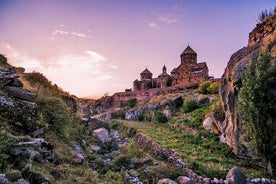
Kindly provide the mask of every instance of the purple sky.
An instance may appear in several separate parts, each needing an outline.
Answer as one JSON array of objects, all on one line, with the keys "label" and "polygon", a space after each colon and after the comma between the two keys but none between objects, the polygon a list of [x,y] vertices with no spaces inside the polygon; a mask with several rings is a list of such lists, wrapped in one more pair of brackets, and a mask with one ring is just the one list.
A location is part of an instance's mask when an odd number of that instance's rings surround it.
[{"label": "purple sky", "polygon": [[207,62],[210,73],[217,77],[221,76],[232,53],[247,45],[248,34],[255,27],[257,15],[264,9],[274,8],[276,0],[268,0],[264,1],[256,0],[170,0],[163,1],[157,0],[67,0],[0,0],[0,53],[4,54],[10,59],[10,63],[16,66],[23,66],[29,71],[40,71],[54,83],[73,94],[82,97],[101,97],[106,91],[110,94],[132,87],[132,83],[146,67],[153,73],[155,77],[159,75],[164,64],[169,72],[180,64],[180,55],[188,43],[198,54],[198,62]]}]

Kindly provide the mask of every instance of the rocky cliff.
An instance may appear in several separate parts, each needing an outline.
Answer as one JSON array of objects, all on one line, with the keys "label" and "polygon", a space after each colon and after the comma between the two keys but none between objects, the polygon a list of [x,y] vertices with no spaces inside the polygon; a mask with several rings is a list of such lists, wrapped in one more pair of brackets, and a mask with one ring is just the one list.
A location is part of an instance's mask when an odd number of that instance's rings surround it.
[{"label": "rocky cliff", "polygon": [[13,129],[18,132],[24,133],[33,131],[37,128],[39,124],[37,107],[35,103],[33,103],[36,94],[30,92],[23,89],[21,81],[19,80],[19,76],[16,72],[14,67],[13,67],[7,63],[7,59],[2,55],[0,55],[0,114],[1,126],[9,126],[12,124]]},{"label": "rocky cliff", "polygon": [[245,70],[246,66],[249,61],[256,61],[258,56],[261,51],[269,51],[274,58],[276,55],[276,16],[275,14],[268,17],[264,22],[257,24],[255,29],[249,34],[248,46],[241,49],[232,55],[229,61],[221,80],[220,88],[220,92],[224,110],[225,110],[225,120],[221,124],[221,131],[228,145],[232,147],[234,152],[238,155],[249,157],[252,159],[257,160],[254,146],[249,146],[244,138],[244,130],[239,119],[237,115],[237,103],[239,96],[239,90],[241,86],[241,76]]}]

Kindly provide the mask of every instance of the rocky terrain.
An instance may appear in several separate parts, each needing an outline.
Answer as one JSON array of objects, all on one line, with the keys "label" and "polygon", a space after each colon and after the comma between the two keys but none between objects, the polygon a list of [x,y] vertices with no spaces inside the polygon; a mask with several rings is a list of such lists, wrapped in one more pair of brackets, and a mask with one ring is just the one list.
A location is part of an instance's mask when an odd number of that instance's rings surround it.
[{"label": "rocky terrain", "polygon": [[[237,113],[237,104],[239,97],[239,91],[242,85],[241,77],[249,61],[255,61],[261,52],[265,50],[275,58],[276,54],[275,40],[276,16],[274,14],[258,25],[249,35],[248,47],[243,48],[232,55],[219,84],[215,81],[207,81],[199,85],[188,88],[168,90],[163,93],[154,91],[150,97],[144,94],[138,99],[128,95],[123,104],[118,104],[118,94],[111,97],[105,96],[98,100],[80,99],[64,91],[52,83],[42,74],[35,72],[26,74],[23,68],[16,68],[8,64],[7,58],[0,53],[0,182],[5,184],[52,183],[127,183],[140,184],[145,183],[172,184],[179,183],[183,184],[200,183],[276,183],[275,180],[269,178],[263,168],[265,164],[256,153],[254,145],[248,144],[245,138],[245,132]],[[275,170],[276,164],[274,158],[271,165]],[[276,117],[271,117],[274,126]],[[272,87],[275,91],[276,82]]]}]

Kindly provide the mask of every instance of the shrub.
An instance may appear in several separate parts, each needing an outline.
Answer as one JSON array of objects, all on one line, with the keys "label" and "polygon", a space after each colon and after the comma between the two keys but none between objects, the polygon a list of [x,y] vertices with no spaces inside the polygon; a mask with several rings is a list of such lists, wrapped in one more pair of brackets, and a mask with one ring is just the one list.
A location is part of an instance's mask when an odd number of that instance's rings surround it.
[{"label": "shrub", "polygon": [[115,165],[119,166],[123,166],[127,167],[131,162],[131,156],[125,154],[122,154],[118,155],[115,159],[114,164],[115,162]]},{"label": "shrub", "polygon": [[121,148],[121,153],[122,153],[129,156],[129,157],[134,158],[134,157],[141,158],[144,154],[144,152],[140,147],[134,138],[130,138],[132,139],[129,139],[129,141],[127,145],[126,145]]},{"label": "shrub", "polygon": [[198,86],[198,91],[203,94],[207,94],[208,93],[208,89],[211,83],[210,81],[206,81],[202,83],[201,83],[199,87]]},{"label": "shrub", "polygon": [[17,67],[16,70],[17,73],[23,74],[25,72],[25,68],[21,67]]},{"label": "shrub", "polygon": [[114,111],[116,112],[112,112],[111,115],[111,119],[125,119],[125,112],[123,111]]},{"label": "shrub", "polygon": [[21,172],[18,170],[15,170],[11,171],[7,173],[6,174],[6,178],[7,178],[11,181],[16,181],[21,178],[22,178]]},{"label": "shrub", "polygon": [[185,99],[184,102],[183,109],[185,113],[191,112],[197,108],[198,108],[197,103],[197,101],[193,99]]},{"label": "shrub", "polygon": [[41,73],[33,71],[32,73],[26,73],[24,76],[25,79],[30,82],[31,85],[34,85],[38,83],[39,84],[43,85],[45,87],[52,88],[53,86],[51,82]]},{"label": "shrub", "polygon": [[[272,66],[271,61],[273,59],[269,53],[261,53],[256,63],[250,62],[247,67],[242,77],[242,86],[239,93],[238,110],[238,114],[242,121],[242,123],[245,127],[246,132],[252,140],[260,157],[268,163],[268,168],[271,167],[270,161],[271,162],[275,156],[275,150],[273,150],[275,130],[272,123],[271,119],[275,114],[275,108],[276,98],[274,93],[272,89],[272,86],[275,81],[276,69]],[[272,174],[272,170],[269,170],[269,173]]]},{"label": "shrub", "polygon": [[154,119],[159,123],[164,123],[168,122],[168,118],[164,115],[165,114],[159,111],[156,111],[154,114]]},{"label": "shrub", "polygon": [[140,122],[145,120],[145,116],[144,113],[140,113],[142,114],[139,114],[137,118],[139,120],[137,121],[141,121]]},{"label": "shrub", "polygon": [[275,9],[265,10],[264,10],[258,15],[257,20],[260,24],[261,23],[264,22],[267,18],[271,16],[276,15],[276,7],[273,8]]},{"label": "shrub", "polygon": [[137,103],[137,99],[135,98],[130,99],[127,103],[127,105],[131,108],[133,108]]},{"label": "shrub", "polygon": [[221,101],[219,101],[213,106],[212,111],[214,115],[215,119],[221,122],[223,122],[225,118],[225,113],[222,106]]},{"label": "shrub", "polygon": [[218,89],[219,83],[217,82],[212,82],[207,89],[207,92],[211,94],[218,94],[219,90]]},{"label": "shrub", "polygon": [[0,54],[0,65],[1,65],[5,66],[7,63],[7,59],[4,55]]},{"label": "shrub", "polygon": [[166,178],[176,179],[178,176],[185,175],[184,171],[182,171],[174,166],[169,164],[162,164],[157,166],[151,167],[150,166],[149,173],[149,178],[146,179],[148,179],[150,183],[156,183],[159,179]]},{"label": "shrub", "polygon": [[63,101],[60,98],[56,97],[47,97],[41,96],[36,99],[37,106],[38,104],[38,109],[42,116],[42,120],[48,124],[49,125],[49,129],[55,132],[59,138],[68,138],[69,136],[67,131],[68,125],[69,124],[73,123],[76,118],[75,114],[73,114]]}]

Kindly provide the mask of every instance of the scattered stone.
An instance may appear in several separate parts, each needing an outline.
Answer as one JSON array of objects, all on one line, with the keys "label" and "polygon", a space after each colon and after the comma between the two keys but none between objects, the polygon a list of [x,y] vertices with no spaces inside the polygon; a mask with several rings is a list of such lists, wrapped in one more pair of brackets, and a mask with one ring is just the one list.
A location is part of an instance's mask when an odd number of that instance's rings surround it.
[{"label": "scattered stone", "polygon": [[161,107],[165,108],[168,104],[169,108],[171,105],[171,101],[167,99],[165,99],[161,101],[160,106]]},{"label": "scattered stone", "polygon": [[210,183],[211,179],[209,178],[203,178],[203,182],[206,183]]},{"label": "scattered stone", "polygon": [[1,104],[6,105],[12,107],[14,106],[14,102],[11,98],[4,96],[0,96],[0,106]]},{"label": "scattered stone", "polygon": [[99,146],[95,145],[89,145],[89,148],[94,152],[99,152],[101,149]]},{"label": "scattered stone", "polygon": [[79,153],[82,153],[83,152],[82,148],[78,145],[77,144],[73,144],[72,146],[73,150]]},{"label": "scattered stone", "polygon": [[110,142],[111,140],[111,138],[110,138],[108,130],[104,128],[101,128],[94,130],[93,133],[102,143]]},{"label": "scattered stone", "polygon": [[208,105],[210,103],[210,99],[208,97],[204,97],[200,96],[199,95],[197,103],[198,107],[202,107]]},{"label": "scattered stone", "polygon": [[230,183],[240,184],[244,184],[246,182],[246,178],[244,174],[243,173],[240,168],[234,167],[236,168],[232,168],[231,171],[230,169],[226,177],[226,180],[229,180]]},{"label": "scattered stone", "polygon": [[178,183],[172,180],[167,178],[162,178],[164,179],[160,179],[157,183],[158,184],[176,184]]},{"label": "scattered stone", "polygon": [[137,170],[132,169],[128,171],[130,175],[134,176],[135,177],[139,177],[140,176],[139,172],[135,171]]},{"label": "scattered stone", "polygon": [[210,130],[212,133],[212,128],[213,120],[209,115],[203,122],[203,126],[206,130]]},{"label": "scattered stone", "polygon": [[14,145],[17,146],[27,146],[25,147],[29,146],[32,146],[36,148],[43,146],[41,145],[43,144],[47,144],[45,145],[49,144],[42,138],[35,138],[30,141],[26,142],[21,142],[17,144]]},{"label": "scattered stone", "polygon": [[76,162],[78,163],[82,163],[85,158],[83,154],[81,153],[77,153],[76,158]]},{"label": "scattered stone", "polygon": [[255,179],[251,179],[250,182],[251,183],[259,183],[261,181],[260,178],[253,178]]},{"label": "scattered stone", "polygon": [[189,178],[185,176],[180,176],[177,178],[177,182],[180,184],[194,184],[196,183]]},{"label": "scattered stone", "polygon": [[30,184],[27,180],[23,179],[19,179],[18,181],[13,184]]},{"label": "scattered stone", "polygon": [[183,104],[183,97],[182,96],[178,96],[176,97],[175,97],[171,99],[173,107],[176,109],[181,107]]},{"label": "scattered stone", "polygon": [[133,109],[128,110],[125,114],[125,119],[128,120],[137,120],[139,115],[142,113],[141,111]]},{"label": "scattered stone", "polygon": [[0,174],[0,183],[3,184],[10,184],[11,183],[5,176],[5,174]]},{"label": "scattered stone", "polygon": [[163,111],[163,114],[168,118],[169,118],[171,114],[171,110],[169,106],[167,105]]}]

